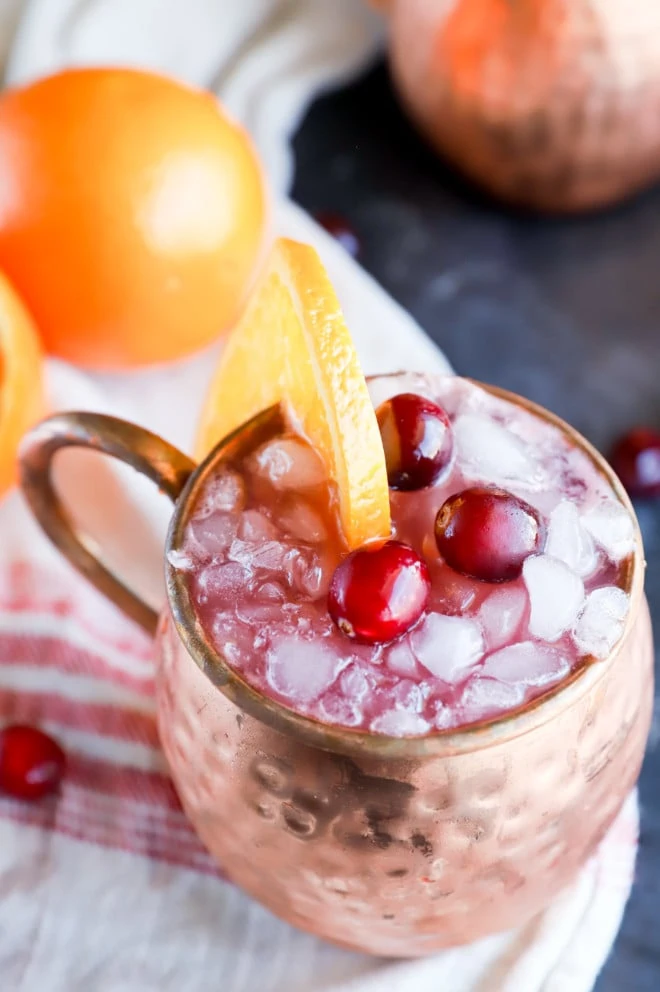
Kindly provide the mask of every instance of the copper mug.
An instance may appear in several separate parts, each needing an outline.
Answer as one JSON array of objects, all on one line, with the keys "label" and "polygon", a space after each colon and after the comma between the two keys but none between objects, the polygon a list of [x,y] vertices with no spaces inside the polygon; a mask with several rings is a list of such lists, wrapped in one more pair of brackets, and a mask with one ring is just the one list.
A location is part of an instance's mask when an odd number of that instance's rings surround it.
[{"label": "copper mug", "polygon": [[[586,665],[540,699],[496,720],[453,732],[437,732],[421,738],[394,738],[327,726],[292,711],[252,689],[210,645],[195,617],[184,579],[164,556],[168,604],[159,617],[105,569],[73,526],[54,489],[51,477],[52,457],[62,447],[81,446],[104,452],[129,464],[152,479],[175,503],[165,551],[178,547],[200,489],[222,459],[235,457],[282,427],[280,411],[272,407],[229,436],[198,466],[162,439],[122,420],[84,413],[59,414],[43,422],[26,437],[21,453],[22,487],[33,512],[52,541],[89,580],[157,639],[158,723],[162,743],[183,807],[203,842],[239,886],[289,923],[349,948],[385,956],[418,956],[521,924],[541,910],[574,879],[608,829],[638,777],[651,717],[653,657],[649,612],[643,593],[643,551],[637,524],[635,549],[623,580],[632,603],[623,636],[607,660]],[[631,514],[629,499],[607,464],[581,436],[553,415],[514,395],[488,388],[559,426],[595,463]]]}]

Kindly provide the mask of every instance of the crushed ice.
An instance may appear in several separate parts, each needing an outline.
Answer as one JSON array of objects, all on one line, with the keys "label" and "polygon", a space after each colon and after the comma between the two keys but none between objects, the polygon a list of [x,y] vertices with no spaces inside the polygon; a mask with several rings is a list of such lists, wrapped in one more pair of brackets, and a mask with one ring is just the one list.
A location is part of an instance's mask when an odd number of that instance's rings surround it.
[{"label": "crushed ice", "polygon": [[429,614],[411,634],[410,639],[413,652],[418,661],[429,671],[444,682],[453,684],[465,678],[468,672],[483,656],[485,648],[480,625],[473,619],[435,614]]},{"label": "crushed ice", "polygon": [[569,661],[560,651],[550,646],[531,641],[523,641],[503,648],[488,656],[480,672],[484,677],[491,677],[512,686],[532,686],[537,687],[556,682],[568,674],[570,667]]},{"label": "crushed ice", "polygon": [[632,518],[624,506],[611,499],[601,501],[585,513],[581,521],[595,541],[605,552],[611,560],[617,563],[632,552],[634,545],[634,527]]},{"label": "crushed ice", "polygon": [[583,654],[602,659],[606,657],[620,638],[623,630],[629,606],[628,595],[618,587],[610,586],[594,590],[588,596],[584,607],[575,625],[573,634],[576,645]]},{"label": "crushed ice", "polygon": [[271,641],[266,657],[266,666],[267,680],[272,688],[294,706],[301,703],[307,704],[315,700],[326,691],[334,680],[343,663],[336,655],[321,642],[312,640],[304,640],[295,636],[282,636]]},{"label": "crushed ice", "polygon": [[295,491],[299,492],[323,484],[327,477],[325,467],[317,454],[309,445],[298,439],[283,437],[265,443],[251,456],[250,461],[252,469],[270,482],[277,489]]},{"label": "crushed ice", "polygon": [[573,572],[584,578],[593,573],[598,564],[598,559],[590,533],[582,524],[576,505],[568,500],[561,500],[550,515],[545,549],[545,553],[565,563]]},{"label": "crushed ice", "polygon": [[486,479],[491,483],[506,485],[514,483],[523,488],[534,487],[542,478],[540,467],[519,437],[500,424],[487,417],[476,414],[461,414],[455,421],[453,427],[457,461],[465,477],[476,482]]},{"label": "crushed ice", "polygon": [[529,557],[523,565],[523,576],[529,594],[530,606],[529,630],[532,635],[549,642],[554,642],[573,625],[584,602],[585,594],[583,581],[565,563],[547,555],[543,554]]}]

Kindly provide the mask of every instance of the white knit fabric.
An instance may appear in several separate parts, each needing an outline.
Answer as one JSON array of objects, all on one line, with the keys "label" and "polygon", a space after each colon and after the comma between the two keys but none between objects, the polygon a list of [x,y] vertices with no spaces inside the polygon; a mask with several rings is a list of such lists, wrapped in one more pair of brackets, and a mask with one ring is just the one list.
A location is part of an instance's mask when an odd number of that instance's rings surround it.
[{"label": "white knit fabric", "polygon": [[[422,961],[390,963],[338,950],[283,924],[220,878],[189,830],[170,792],[154,732],[149,648],[134,630],[68,569],[40,537],[16,494],[0,505],[0,719],[30,716],[53,730],[66,746],[72,770],[55,811],[33,810],[7,799],[0,800],[0,967],[2,989],[20,992],[372,992],[588,992],[618,929],[632,879],[637,841],[637,802],[631,796],[610,834],[572,889],[524,928]],[[288,139],[314,95],[363,68],[380,48],[382,24],[360,0],[31,0],[0,0],[0,58],[8,51],[7,80],[14,84],[69,64],[119,63],[155,68],[214,89],[252,133],[275,189],[284,196],[293,171]],[[158,555],[167,509],[133,476],[73,453],[64,467],[63,485],[123,573],[154,598],[160,597]],[[316,244],[333,276],[367,371],[447,367],[442,357],[411,319],[299,209],[282,198],[277,210],[277,230]],[[92,376],[53,361],[48,369],[54,406],[112,411],[150,427],[185,448],[190,444],[198,403],[214,362],[208,354],[175,367],[123,376]]]}]

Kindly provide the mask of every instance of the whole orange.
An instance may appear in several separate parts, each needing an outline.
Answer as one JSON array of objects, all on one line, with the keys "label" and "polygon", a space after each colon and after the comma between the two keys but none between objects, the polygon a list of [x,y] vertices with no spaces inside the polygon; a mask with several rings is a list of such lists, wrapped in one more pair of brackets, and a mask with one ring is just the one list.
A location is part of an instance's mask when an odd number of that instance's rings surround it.
[{"label": "whole orange", "polygon": [[202,348],[230,326],[240,310],[258,264],[265,231],[267,199],[260,166],[246,133],[227,117],[213,96],[156,74],[124,69],[78,69],[65,71],[6,93],[0,99],[0,264],[30,308],[49,353],[91,367],[111,369],[168,361]]}]

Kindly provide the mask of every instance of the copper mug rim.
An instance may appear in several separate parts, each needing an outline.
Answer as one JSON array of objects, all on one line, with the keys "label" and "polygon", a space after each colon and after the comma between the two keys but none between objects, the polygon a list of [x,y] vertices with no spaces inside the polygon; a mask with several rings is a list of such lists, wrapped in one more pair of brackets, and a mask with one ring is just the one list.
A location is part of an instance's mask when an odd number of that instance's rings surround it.
[{"label": "copper mug rim", "polygon": [[197,619],[184,572],[172,565],[170,552],[182,546],[185,529],[200,490],[221,461],[229,462],[285,426],[281,408],[276,405],[260,413],[219,442],[199,465],[163,439],[128,422],[97,414],[62,413],[45,420],[25,436],[19,455],[21,485],[28,504],[46,534],[75,567],[122,610],[153,635],[168,616],[164,609],[160,616],[111,573],[97,557],[94,543],[78,533],[52,482],[52,460],[62,447],[88,447],[124,461],[154,481],[172,499],[174,509],[163,550],[168,607],[179,637],[195,664],[235,706],[264,724],[307,745],[347,755],[392,760],[454,755],[488,747],[527,733],[550,720],[594,688],[615,661],[634,622],[643,597],[643,551],[638,522],[627,494],[608,463],[583,436],[559,417],[535,403],[503,388],[470,380],[493,395],[509,401],[554,425],[588,456],[630,514],[635,527],[635,545],[621,584],[630,597],[630,607],[621,637],[605,660],[587,659],[566,678],[531,702],[524,703],[500,716],[454,729],[436,730],[422,736],[397,737],[330,725],[299,713],[252,687],[215,649]]},{"label": "copper mug rim", "polygon": [[176,504],[168,532],[165,550],[165,569],[169,608],[180,639],[197,665],[228,698],[252,717],[280,732],[298,739],[304,744],[349,755],[366,755],[387,760],[453,755],[481,749],[527,733],[553,718],[592,689],[615,661],[633,623],[643,595],[643,554],[641,534],[632,504],[620,481],[602,455],[577,431],[559,417],[541,406],[508,390],[470,379],[476,385],[496,396],[514,403],[556,426],[588,456],[630,514],[635,527],[635,545],[622,586],[630,597],[630,606],[622,634],[614,648],[605,660],[587,659],[566,678],[531,702],[524,703],[501,716],[453,729],[432,731],[423,736],[395,737],[326,724],[297,712],[251,686],[214,648],[196,617],[185,575],[170,563],[168,552],[181,546],[191,510],[203,485],[216,468],[220,456],[249,433],[253,444],[254,436],[248,429],[272,428],[276,408],[270,408],[240,427],[215,447],[191,475]]}]

